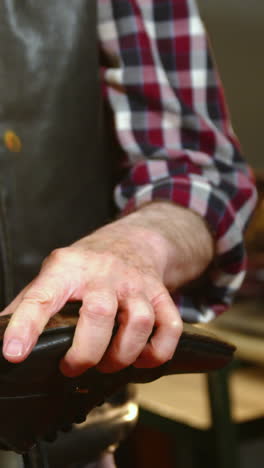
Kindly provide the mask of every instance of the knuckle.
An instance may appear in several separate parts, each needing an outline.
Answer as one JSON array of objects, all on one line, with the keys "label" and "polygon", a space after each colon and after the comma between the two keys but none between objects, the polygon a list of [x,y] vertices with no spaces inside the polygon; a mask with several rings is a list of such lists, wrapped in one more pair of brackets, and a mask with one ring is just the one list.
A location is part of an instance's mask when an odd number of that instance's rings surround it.
[{"label": "knuckle", "polygon": [[23,301],[30,304],[35,303],[44,304],[42,305],[49,304],[53,301],[53,296],[52,292],[46,289],[42,288],[38,288],[34,287],[35,288],[32,288],[26,292],[23,298]]},{"label": "knuckle", "polygon": [[85,317],[96,321],[100,321],[109,320],[109,319],[113,320],[115,314],[112,308],[105,306],[101,304],[97,304],[89,303],[91,304],[86,304],[80,309],[80,313],[85,316]]},{"label": "knuckle", "polygon": [[154,319],[151,313],[142,313],[137,315],[132,319],[132,325],[135,330],[139,332],[143,332],[151,330],[154,324]]},{"label": "knuckle", "polygon": [[165,289],[163,290],[157,294],[155,296],[152,300],[152,303],[153,307],[156,307],[160,305],[161,304],[163,304],[169,300],[171,300],[168,291]]},{"label": "knuckle", "polygon": [[53,261],[59,261],[65,257],[66,254],[67,256],[67,248],[57,248],[59,249],[54,249],[50,254],[48,258]]},{"label": "knuckle", "polygon": [[122,282],[119,289],[119,296],[120,300],[125,300],[129,298],[127,297],[134,297],[139,296],[142,288],[142,282],[140,285],[140,281],[132,277],[133,278],[129,278],[125,281],[122,281]]},{"label": "knuckle", "polygon": [[182,333],[183,329],[183,322],[180,320],[173,320],[169,325],[170,331],[172,335],[174,335],[175,338],[179,338]]},{"label": "knuckle", "polygon": [[48,259],[50,262],[58,264],[58,263],[67,262],[76,263],[74,262],[79,261],[79,255],[73,248],[69,247],[62,247],[64,248],[59,248],[52,251],[49,256]]}]

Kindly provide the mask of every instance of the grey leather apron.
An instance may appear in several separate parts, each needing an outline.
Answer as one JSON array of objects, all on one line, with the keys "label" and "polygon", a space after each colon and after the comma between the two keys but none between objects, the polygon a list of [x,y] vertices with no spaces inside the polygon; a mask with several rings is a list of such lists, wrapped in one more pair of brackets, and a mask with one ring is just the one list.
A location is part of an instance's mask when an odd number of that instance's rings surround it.
[{"label": "grey leather apron", "polygon": [[[33,0],[0,0],[0,157],[1,221],[1,230],[8,233],[12,262],[12,271],[15,282],[15,293],[32,279],[39,269],[42,260],[52,249],[65,246],[108,221],[111,215],[111,162],[108,155],[99,148],[100,116],[96,29],[95,0],[47,0],[40,2]],[[2,256],[6,255],[5,249],[2,245]]]},{"label": "grey leather apron", "polygon": [[[36,275],[42,262],[52,249],[68,245],[110,220],[113,215],[112,190],[116,162],[110,157],[117,152],[106,151],[101,146],[102,138],[101,111],[99,85],[99,68],[97,59],[96,12],[96,0],[89,0],[1,0],[0,5],[0,256],[0,293],[1,307]],[[115,417],[113,426],[108,424],[106,437],[104,413],[101,409],[102,428],[100,432],[97,426],[98,453],[108,447],[110,435],[115,441],[130,430],[137,420],[126,422],[121,411],[119,419]],[[113,406],[125,404],[129,394],[125,390],[113,397]],[[14,287],[10,287],[10,275],[14,280]]]}]

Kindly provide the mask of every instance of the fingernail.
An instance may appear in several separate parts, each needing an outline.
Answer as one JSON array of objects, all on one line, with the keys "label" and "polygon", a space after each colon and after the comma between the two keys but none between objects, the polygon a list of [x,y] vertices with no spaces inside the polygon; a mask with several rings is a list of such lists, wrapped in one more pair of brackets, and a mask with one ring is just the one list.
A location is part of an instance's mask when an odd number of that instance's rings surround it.
[{"label": "fingernail", "polygon": [[17,357],[22,356],[23,352],[23,343],[19,340],[15,339],[11,339],[7,344],[5,347],[4,351],[7,356],[13,357]]}]

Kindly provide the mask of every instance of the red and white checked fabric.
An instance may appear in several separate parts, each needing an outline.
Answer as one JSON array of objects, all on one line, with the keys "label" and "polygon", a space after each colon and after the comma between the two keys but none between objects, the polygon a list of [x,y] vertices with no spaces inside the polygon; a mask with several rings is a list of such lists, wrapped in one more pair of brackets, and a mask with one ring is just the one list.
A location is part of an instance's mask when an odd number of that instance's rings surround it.
[{"label": "red and white checked fabric", "polygon": [[117,136],[126,156],[124,177],[115,189],[115,201],[122,212],[128,213],[147,201],[158,199],[170,200],[200,214],[206,221],[214,234],[216,243],[216,255],[213,266],[207,274],[204,284],[190,294],[177,290],[173,296],[184,320],[206,322],[224,310],[229,305],[245,275],[246,257],[243,242],[243,230],[255,205],[256,193],[251,174],[245,162],[241,157],[239,145],[231,127],[221,84],[211,57],[204,28],[194,0],[98,0],[98,28],[100,44],[109,61],[109,67],[102,69],[104,92],[114,112]]}]

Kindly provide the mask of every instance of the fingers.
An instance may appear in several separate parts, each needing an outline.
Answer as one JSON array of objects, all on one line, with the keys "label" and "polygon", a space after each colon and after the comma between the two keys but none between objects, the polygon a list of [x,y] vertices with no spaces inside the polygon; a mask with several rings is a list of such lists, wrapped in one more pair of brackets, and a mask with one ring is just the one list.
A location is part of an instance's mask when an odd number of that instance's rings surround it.
[{"label": "fingers", "polygon": [[136,297],[128,297],[121,306],[121,310],[119,314],[119,329],[110,347],[98,367],[100,371],[107,372],[115,372],[132,364],[137,358],[144,348],[153,329],[155,319],[153,309],[151,305],[143,295]]},{"label": "fingers", "polygon": [[[86,291],[72,345],[61,363],[61,371],[66,375],[72,377],[80,374],[90,367],[97,365],[102,372],[115,372],[132,364],[138,367],[153,367],[161,365],[172,357],[182,330],[182,323],[179,313],[167,291],[163,291],[152,303],[141,293],[136,296],[129,296],[119,304],[115,289],[105,286],[97,287],[90,285],[88,292]],[[16,299],[8,306],[7,311],[14,314],[6,331],[4,339],[3,354],[10,362],[20,362],[30,353],[50,317],[63,306],[71,292],[67,282],[58,284],[58,280],[56,276],[46,273],[41,275],[30,285],[22,291]],[[118,316],[119,326],[117,333],[111,342],[113,329],[118,307],[120,311]],[[148,343],[153,330],[155,324],[155,332]]]},{"label": "fingers", "polygon": [[[90,367],[97,366],[102,372],[115,372],[134,363],[138,367],[153,367],[158,366],[172,357],[182,330],[182,323],[177,309],[167,291],[155,276],[146,278],[145,271],[138,273],[138,268],[128,268],[126,264],[119,261],[113,264],[112,255],[106,262],[107,256],[100,257],[98,253],[84,256],[72,251],[61,250],[46,260],[38,277],[19,294],[3,313],[13,314],[4,336],[3,351],[4,357],[11,362],[19,362],[25,359],[33,348],[50,317],[60,310],[69,299],[82,300],[82,306],[72,345],[59,366],[65,375],[75,376],[80,374]],[[118,318],[119,326],[117,334],[111,339],[116,317]],[[96,280],[91,282],[91,273]],[[80,258],[85,259],[82,264]]]},{"label": "fingers", "polygon": [[168,292],[164,291],[158,298],[154,300],[153,307],[154,307],[156,320],[155,325],[156,325],[155,332],[150,341],[145,347],[141,354],[134,364],[135,367],[148,368],[159,366],[172,358],[181,335],[183,326],[180,315],[175,305]]},{"label": "fingers", "polygon": [[62,372],[67,376],[72,377],[80,374],[88,368],[96,365],[100,361],[108,346],[111,339],[116,314],[118,305],[117,299],[114,290],[108,289],[104,288],[92,288],[85,296],[82,307],[80,310],[80,317],[75,332],[73,343],[61,363],[60,367]]},{"label": "fingers", "polygon": [[[144,296],[129,297],[119,305],[120,309],[119,316],[119,328],[108,349],[107,348],[110,342],[118,305],[115,294],[109,290],[93,290],[86,297],[81,311],[72,346],[61,363],[61,370],[66,375],[72,377],[80,374],[90,367],[95,366],[101,371],[109,373],[118,371],[132,364],[138,367],[153,367],[161,365],[172,357],[182,330],[182,324],[180,316],[169,294],[165,292],[155,301],[154,308]],[[155,324],[156,326],[155,332],[149,343],[147,343]]]},{"label": "fingers", "polygon": [[50,272],[46,272],[41,274],[33,281],[29,287],[25,288],[13,302],[8,307],[4,312],[14,313],[13,314],[4,335],[3,352],[4,357],[11,362],[19,362],[25,359],[33,348],[50,317],[59,310],[64,305],[68,298],[70,293],[70,289],[66,281],[61,280]]}]

